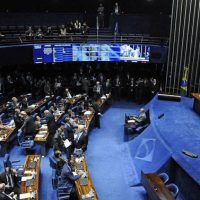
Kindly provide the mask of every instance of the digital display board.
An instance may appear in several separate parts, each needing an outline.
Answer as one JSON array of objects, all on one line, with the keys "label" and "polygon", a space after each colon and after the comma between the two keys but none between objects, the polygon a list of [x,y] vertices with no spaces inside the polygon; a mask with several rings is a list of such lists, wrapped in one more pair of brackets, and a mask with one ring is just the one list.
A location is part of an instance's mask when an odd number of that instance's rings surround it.
[{"label": "digital display board", "polygon": [[59,62],[78,61],[99,61],[122,62],[149,62],[150,52],[150,46],[141,44],[43,44],[39,45],[34,45],[33,55],[34,59],[34,63],[55,63]]}]

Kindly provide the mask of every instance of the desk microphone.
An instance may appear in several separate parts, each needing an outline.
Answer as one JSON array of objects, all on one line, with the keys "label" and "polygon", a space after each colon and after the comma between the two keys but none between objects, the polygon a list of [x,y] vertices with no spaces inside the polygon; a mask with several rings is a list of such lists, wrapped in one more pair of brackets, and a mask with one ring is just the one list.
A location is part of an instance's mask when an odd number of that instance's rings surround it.
[{"label": "desk microphone", "polygon": [[162,119],[160,118],[164,117],[164,113],[163,113],[157,117],[159,118],[157,119]]}]

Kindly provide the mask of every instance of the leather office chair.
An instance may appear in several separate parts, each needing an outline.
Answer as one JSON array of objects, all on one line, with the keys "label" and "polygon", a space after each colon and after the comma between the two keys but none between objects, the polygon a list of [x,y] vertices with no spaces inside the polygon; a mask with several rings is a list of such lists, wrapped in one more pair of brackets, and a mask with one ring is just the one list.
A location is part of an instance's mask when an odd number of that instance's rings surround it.
[{"label": "leather office chair", "polygon": [[178,197],[179,190],[178,186],[176,184],[172,183],[169,184],[165,186],[169,189],[169,190],[175,199],[176,199],[177,195]]},{"label": "leather office chair", "polygon": [[165,184],[169,181],[169,177],[168,174],[163,172],[163,173],[158,174],[158,175],[160,178],[164,183]]},{"label": "leather office chair", "polygon": [[34,145],[34,141],[32,137],[33,136],[24,136],[24,135],[23,131],[19,131],[17,135],[18,139],[19,146],[22,147],[22,148],[27,150],[32,148]]}]

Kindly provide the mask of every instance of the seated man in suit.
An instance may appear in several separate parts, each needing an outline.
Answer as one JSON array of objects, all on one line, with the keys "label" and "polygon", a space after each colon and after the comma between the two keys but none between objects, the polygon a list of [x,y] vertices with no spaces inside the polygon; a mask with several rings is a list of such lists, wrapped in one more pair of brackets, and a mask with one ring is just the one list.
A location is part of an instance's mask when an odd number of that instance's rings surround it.
[{"label": "seated man in suit", "polygon": [[145,108],[141,108],[140,110],[140,114],[138,116],[132,115],[134,116],[129,116],[129,118],[127,122],[129,123],[129,121],[130,121],[136,124],[136,126],[140,126],[146,119],[147,118],[146,113],[144,109]]},{"label": "seated man in suit", "polygon": [[70,195],[71,199],[76,200],[75,187],[74,182],[80,178],[80,175],[74,175],[72,172],[72,170],[68,163],[65,163],[65,164],[62,169],[61,174],[61,179],[59,179],[58,184],[59,187],[66,187],[68,192],[70,193]]},{"label": "seated man in suit", "polygon": [[3,200],[17,200],[17,196],[18,195],[14,194],[14,192],[9,193],[11,194],[6,194],[5,191],[5,183],[0,183],[0,199]]},{"label": "seated man in suit", "polygon": [[5,192],[8,193],[13,192],[17,194],[21,193],[20,192],[20,189],[18,185],[18,179],[17,174],[15,170],[10,168],[11,167],[6,167],[5,170],[5,172],[2,172],[0,175],[0,182],[5,184]]}]

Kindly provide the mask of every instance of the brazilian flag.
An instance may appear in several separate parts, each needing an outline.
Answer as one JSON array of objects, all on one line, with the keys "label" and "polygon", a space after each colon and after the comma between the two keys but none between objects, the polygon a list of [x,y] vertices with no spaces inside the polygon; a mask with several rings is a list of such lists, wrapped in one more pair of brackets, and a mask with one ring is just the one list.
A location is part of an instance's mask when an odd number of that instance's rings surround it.
[{"label": "brazilian flag", "polygon": [[183,76],[181,84],[181,91],[180,92],[182,96],[186,96],[187,95],[187,91],[188,79],[188,74],[189,68],[190,67],[186,66],[184,68]]}]

